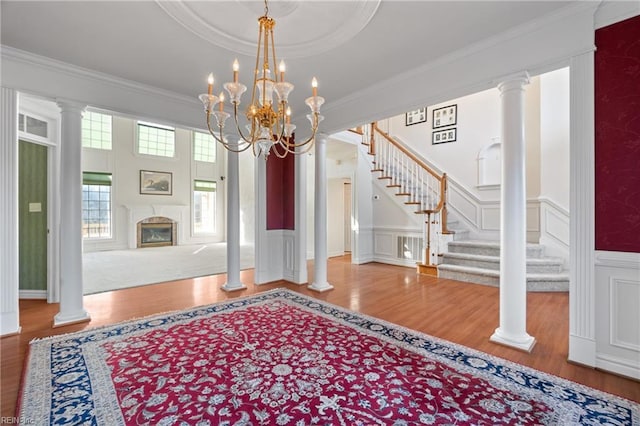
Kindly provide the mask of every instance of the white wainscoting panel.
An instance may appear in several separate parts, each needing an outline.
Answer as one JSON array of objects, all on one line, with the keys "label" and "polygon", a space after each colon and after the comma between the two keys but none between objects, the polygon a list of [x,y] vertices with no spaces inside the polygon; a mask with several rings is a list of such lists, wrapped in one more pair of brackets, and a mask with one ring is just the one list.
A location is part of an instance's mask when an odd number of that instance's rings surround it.
[{"label": "white wainscoting panel", "polygon": [[380,255],[381,256],[393,257],[393,233],[381,232],[374,229],[374,255],[376,256]]},{"label": "white wainscoting panel", "polygon": [[479,206],[471,200],[463,190],[456,185],[449,185],[448,196],[447,202],[449,207],[453,208],[459,215],[473,226],[480,229],[479,217],[480,215],[479,210]]},{"label": "white wainscoting panel", "polygon": [[420,230],[405,228],[374,228],[374,256],[373,260],[378,262],[402,266],[407,266],[412,267],[416,265],[416,260],[402,258],[398,253],[402,253],[398,242],[404,240],[398,237],[416,238],[423,238]]},{"label": "white wainscoting panel", "polygon": [[[284,277],[284,266],[286,261],[283,257],[285,244],[285,230],[269,230],[265,232],[266,240],[266,244],[265,245],[268,249],[263,250],[263,255],[265,258],[263,263],[266,267],[262,271],[259,283],[256,279],[255,285],[264,284],[283,279],[289,279]],[[289,265],[293,265],[293,260],[290,260]],[[291,248],[290,252],[293,256],[293,249]],[[291,240],[291,235],[286,236]],[[292,270],[289,275],[293,275]]]},{"label": "white wainscoting panel", "polygon": [[283,251],[282,255],[283,271],[283,279],[289,281],[294,282],[296,281],[295,266],[295,231],[291,230],[283,230]]},{"label": "white wainscoting panel", "polygon": [[596,351],[596,367],[610,371],[636,379],[640,379],[640,254],[633,253],[595,251],[595,329]]},{"label": "white wainscoting panel", "polygon": [[481,230],[500,231],[500,208],[499,204],[492,206],[487,206],[481,207]]},{"label": "white wainscoting panel", "polygon": [[354,250],[352,254],[352,263],[357,264],[362,264],[374,261],[373,236],[373,228],[369,227],[365,228],[365,227],[360,226],[356,229],[354,229]]},{"label": "white wainscoting panel", "polygon": [[610,280],[610,345],[640,352],[640,312],[638,302],[640,302],[640,280],[634,280],[622,279],[611,277]]}]

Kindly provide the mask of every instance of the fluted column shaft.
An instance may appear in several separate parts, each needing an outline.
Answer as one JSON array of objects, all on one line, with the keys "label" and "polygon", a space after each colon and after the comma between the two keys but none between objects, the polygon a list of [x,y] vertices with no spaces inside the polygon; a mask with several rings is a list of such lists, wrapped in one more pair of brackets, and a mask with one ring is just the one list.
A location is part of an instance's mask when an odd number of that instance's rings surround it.
[{"label": "fluted column shaft", "polygon": [[568,360],[590,366],[596,366],[596,308],[595,291],[596,285],[594,264],[595,230],[595,119],[594,52],[590,51],[572,58],[570,70],[570,109],[571,113],[570,136],[570,220],[571,228],[570,233],[569,348]]},{"label": "fluted column shaft", "polygon": [[54,327],[89,320],[89,315],[85,310],[83,304],[82,235],[82,166],[81,162],[82,154],[81,129],[83,113],[86,105],[68,101],[58,101],[61,112],[61,156],[62,160],[60,194],[61,205],[60,242],[60,311],[54,318]]},{"label": "fluted column shaft", "polygon": [[19,274],[18,243],[19,239],[18,232],[18,94],[16,90],[2,87],[0,102],[0,221],[0,293],[0,335],[8,335],[20,332],[19,317]]},{"label": "fluted column shaft", "polygon": [[314,282],[308,287],[312,290],[323,292],[334,288],[327,282],[327,261],[328,257],[327,250],[327,182],[326,159],[326,146],[328,138],[325,134],[316,135],[315,144],[315,198],[314,227]]},{"label": "fluted column shaft", "polygon": [[307,283],[308,279],[307,270],[307,192],[307,171],[306,164],[308,155],[296,155],[295,160],[295,221],[294,262],[294,282],[300,284]]},{"label": "fluted column shaft", "polygon": [[529,352],[535,343],[535,339],[526,333],[526,297],[527,293],[526,264],[526,193],[525,141],[524,85],[528,83],[528,75],[524,73],[507,78],[498,85],[501,96],[502,122],[502,170],[501,193],[501,241],[500,264],[500,324],[491,337],[491,341],[518,348]]},{"label": "fluted column shaft", "polygon": [[227,242],[227,282],[221,286],[223,290],[230,291],[245,289],[246,287],[240,280],[240,213],[239,190],[239,160],[237,152],[227,151],[227,230],[226,234]]}]

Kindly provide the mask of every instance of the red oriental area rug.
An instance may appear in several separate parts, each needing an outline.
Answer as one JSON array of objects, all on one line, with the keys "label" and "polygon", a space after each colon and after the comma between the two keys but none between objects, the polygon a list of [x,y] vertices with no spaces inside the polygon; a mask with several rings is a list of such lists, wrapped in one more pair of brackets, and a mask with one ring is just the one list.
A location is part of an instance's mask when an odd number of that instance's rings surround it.
[{"label": "red oriental area rug", "polygon": [[278,290],[176,313],[152,317],[103,328],[32,342],[19,413],[36,424],[159,425],[376,425],[455,424],[459,425],[638,424],[638,404],[466,348],[285,290]]}]

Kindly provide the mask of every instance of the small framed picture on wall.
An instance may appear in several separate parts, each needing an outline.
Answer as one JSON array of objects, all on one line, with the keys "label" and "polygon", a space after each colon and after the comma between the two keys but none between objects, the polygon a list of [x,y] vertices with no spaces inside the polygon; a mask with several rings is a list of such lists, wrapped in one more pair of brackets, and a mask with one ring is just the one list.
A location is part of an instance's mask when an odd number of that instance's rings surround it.
[{"label": "small framed picture on wall", "polygon": [[405,121],[405,125],[408,126],[420,123],[426,122],[427,120],[426,107],[422,108],[408,112],[406,114]]},{"label": "small framed picture on wall", "polygon": [[172,195],[172,172],[162,172],[156,171],[140,170],[140,194],[159,195]]},{"label": "small framed picture on wall", "polygon": [[432,111],[433,116],[432,127],[434,129],[448,126],[457,125],[457,105],[449,105],[449,106],[438,108]]},{"label": "small framed picture on wall", "polygon": [[437,144],[451,142],[455,142],[457,138],[457,128],[448,129],[437,131],[432,132],[432,144]]}]

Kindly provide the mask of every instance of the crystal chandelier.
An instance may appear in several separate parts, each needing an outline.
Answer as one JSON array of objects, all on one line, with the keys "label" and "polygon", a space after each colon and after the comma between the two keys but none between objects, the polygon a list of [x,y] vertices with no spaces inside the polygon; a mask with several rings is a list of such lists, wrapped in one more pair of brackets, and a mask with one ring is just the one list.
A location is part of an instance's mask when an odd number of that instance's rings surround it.
[{"label": "crystal chandelier", "polygon": [[[250,102],[244,113],[248,121],[243,132],[240,125],[239,110],[241,96],[247,90],[246,86],[238,82],[239,66],[237,59],[233,62],[233,82],[224,83],[224,88],[228,93],[230,102],[232,103],[235,126],[239,139],[237,143],[229,142],[224,134],[225,122],[231,115],[224,111],[224,93],[222,92],[217,96],[213,94],[214,77],[210,74],[208,80],[208,93],[198,96],[204,105],[207,127],[212,136],[229,151],[242,152],[251,147],[255,156],[264,154],[265,160],[272,150],[280,159],[290,153],[303,154],[311,148],[320,122],[323,118],[320,114],[320,108],[324,102],[324,98],[317,96],[317,81],[315,76],[312,81],[312,96],[305,100],[311,111],[307,116],[311,124],[311,135],[304,141],[295,144],[293,133],[296,128],[291,122],[291,109],[288,103],[288,97],[294,88],[293,84],[285,81],[285,63],[281,61],[278,69],[280,73],[275,73],[277,63],[273,29],[276,21],[268,16],[268,6],[265,0],[265,14],[258,19],[259,27],[255,70]],[[215,117],[216,124],[212,124],[211,115]],[[274,105],[274,91],[277,101]],[[270,65],[270,54],[272,61]]]}]

